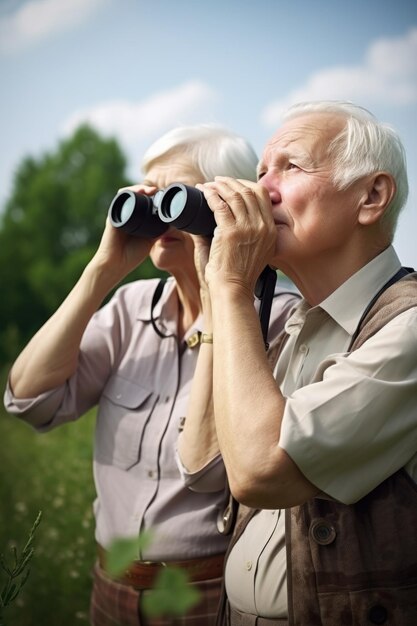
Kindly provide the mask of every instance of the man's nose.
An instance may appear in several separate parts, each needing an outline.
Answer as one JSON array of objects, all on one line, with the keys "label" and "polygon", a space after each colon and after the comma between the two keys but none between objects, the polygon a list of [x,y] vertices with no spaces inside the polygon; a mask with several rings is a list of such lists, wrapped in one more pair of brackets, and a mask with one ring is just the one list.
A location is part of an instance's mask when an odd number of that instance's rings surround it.
[{"label": "man's nose", "polygon": [[259,184],[266,188],[269,194],[272,204],[280,203],[281,197],[280,182],[278,174],[270,172],[268,172],[259,180]]}]

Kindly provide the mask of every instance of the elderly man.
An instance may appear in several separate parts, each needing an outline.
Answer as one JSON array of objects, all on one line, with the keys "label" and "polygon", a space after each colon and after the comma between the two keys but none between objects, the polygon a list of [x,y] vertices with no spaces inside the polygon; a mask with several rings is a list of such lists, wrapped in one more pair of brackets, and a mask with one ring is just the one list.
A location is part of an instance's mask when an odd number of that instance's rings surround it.
[{"label": "elderly man", "polygon": [[[205,344],[200,354],[186,425],[178,446],[186,482],[196,491],[218,488],[219,449],[226,467],[231,491],[237,500],[253,509],[240,514],[225,568],[225,600],[218,623],[235,625],[286,624],[301,626],[356,624],[386,624],[410,626],[417,621],[417,276],[403,269],[391,244],[399,212],[406,200],[408,190],[404,151],[397,134],[360,107],[342,101],[299,104],[288,111],[281,128],[266,145],[258,170],[259,184],[219,177],[201,187],[215,215],[217,226],[210,252],[201,240],[196,243],[201,265],[205,265],[205,297],[211,300],[213,344]],[[287,324],[278,347],[279,359],[272,373],[252,301],[255,279],[267,263],[284,271],[298,287],[303,297]],[[216,430],[208,426],[212,405]],[[213,388],[207,382],[213,370]]]}]

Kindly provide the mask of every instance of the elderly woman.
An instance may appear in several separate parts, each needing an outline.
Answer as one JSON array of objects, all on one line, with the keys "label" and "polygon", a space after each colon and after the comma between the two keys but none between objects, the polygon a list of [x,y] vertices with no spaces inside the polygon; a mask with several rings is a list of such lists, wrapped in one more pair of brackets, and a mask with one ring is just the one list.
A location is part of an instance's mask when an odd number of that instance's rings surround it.
[{"label": "elderly woman", "polygon": [[[94,507],[99,558],[94,570],[94,583],[91,606],[91,622],[94,626],[161,625],[173,622],[145,618],[141,610],[141,598],[152,585],[155,575],[165,562],[177,565],[187,570],[191,586],[197,586],[201,593],[201,603],[184,619],[187,624],[198,626],[214,623],[220,588],[223,558],[229,539],[217,530],[216,520],[226,503],[224,489],[210,493],[195,493],[184,487],[175,460],[175,444],[182,426],[199,349],[199,339],[204,328],[198,275],[194,263],[194,243],[190,234],[171,228],[157,239],[129,236],[107,222],[99,248],[66,300],[31,340],[12,367],[5,399],[6,408],[42,432],[80,417],[98,404],[94,452],[94,474],[97,496]],[[255,180],[257,157],[248,143],[231,132],[211,126],[179,127],[168,133],[149,148],[143,159],[144,182],[132,189],[151,196],[174,181],[193,186],[220,175]],[[136,536],[151,527],[154,541],[142,551],[126,576],[117,581],[111,580],[102,568],[106,550],[115,538]],[[157,279],[136,281],[121,287],[107,304],[99,309],[104,299],[117,284],[149,256],[155,266],[172,274],[163,286]],[[283,292],[275,298],[272,316],[276,325],[282,328],[294,298]]]}]

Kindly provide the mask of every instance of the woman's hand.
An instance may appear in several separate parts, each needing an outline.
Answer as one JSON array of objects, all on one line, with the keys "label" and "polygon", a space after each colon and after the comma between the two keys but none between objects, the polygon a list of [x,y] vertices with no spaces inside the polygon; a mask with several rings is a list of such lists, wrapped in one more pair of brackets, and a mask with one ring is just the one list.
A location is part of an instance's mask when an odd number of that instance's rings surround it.
[{"label": "woman's hand", "polygon": [[258,183],[217,176],[214,182],[198,185],[214,214],[217,225],[211,245],[209,259],[205,271],[205,278],[209,286],[218,280],[238,285],[252,295],[258,278],[263,269],[273,257],[276,243],[276,230],[272,216],[271,203],[267,190]]},{"label": "woman's hand", "polygon": [[[121,230],[112,226],[108,218],[107,218],[105,227],[102,238],[97,251],[92,260],[92,264],[98,264],[102,267],[105,267],[110,276],[114,276],[114,281],[118,282],[143,262],[148,255],[155,240],[147,237],[141,237],[129,235]],[[126,189],[141,193],[148,196],[154,195],[158,191],[156,187],[139,184],[118,190],[119,192]]]}]

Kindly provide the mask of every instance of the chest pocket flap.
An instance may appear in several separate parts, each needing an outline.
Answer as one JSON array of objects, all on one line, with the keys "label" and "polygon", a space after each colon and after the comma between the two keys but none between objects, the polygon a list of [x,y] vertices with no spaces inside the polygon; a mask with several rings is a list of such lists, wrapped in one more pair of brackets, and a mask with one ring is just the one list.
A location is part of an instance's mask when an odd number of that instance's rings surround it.
[{"label": "chest pocket flap", "polygon": [[122,469],[128,469],[140,461],[141,448],[144,432],[158,398],[153,391],[142,387],[136,383],[118,376],[113,376],[109,380],[103,392],[99,405],[96,429],[96,443],[95,454],[97,462],[113,465]]}]

